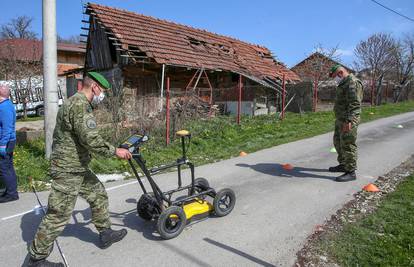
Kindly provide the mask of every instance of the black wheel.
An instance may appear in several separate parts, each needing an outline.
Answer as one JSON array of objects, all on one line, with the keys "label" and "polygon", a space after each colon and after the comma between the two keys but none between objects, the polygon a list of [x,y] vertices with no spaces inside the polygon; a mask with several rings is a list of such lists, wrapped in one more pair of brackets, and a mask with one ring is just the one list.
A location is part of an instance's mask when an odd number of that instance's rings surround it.
[{"label": "black wheel", "polygon": [[236,199],[234,191],[228,188],[218,191],[214,199],[213,205],[214,207],[214,211],[215,215],[220,217],[228,215],[233,209],[235,205]]},{"label": "black wheel", "polygon": [[159,214],[160,208],[159,210],[158,204],[152,192],[149,192],[151,193],[141,195],[141,196],[137,204],[137,212],[140,217],[145,220],[150,221],[154,216],[155,215]]},{"label": "black wheel", "polygon": [[196,188],[196,192],[197,191],[199,192],[207,190],[210,187],[209,184],[208,180],[204,178],[200,177],[194,180],[194,184]]},{"label": "black wheel", "polygon": [[160,235],[164,239],[169,239],[173,238],[177,236],[182,232],[186,225],[187,220],[184,211],[181,207],[175,206],[171,206],[163,211],[160,215],[158,219],[157,225],[157,229]]},{"label": "black wheel", "polygon": [[44,116],[44,107],[40,107],[38,108],[37,108],[35,112],[36,114],[36,116]]}]

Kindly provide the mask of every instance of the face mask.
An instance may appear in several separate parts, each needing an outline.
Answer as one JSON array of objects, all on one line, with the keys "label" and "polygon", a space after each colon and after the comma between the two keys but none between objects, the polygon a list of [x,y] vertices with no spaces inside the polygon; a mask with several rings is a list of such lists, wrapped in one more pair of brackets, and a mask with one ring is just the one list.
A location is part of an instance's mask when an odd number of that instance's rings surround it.
[{"label": "face mask", "polygon": [[104,99],[105,98],[105,94],[102,92],[98,95],[100,96],[93,95],[92,104],[97,105],[101,103]]},{"label": "face mask", "polygon": [[336,83],[339,84],[342,80],[342,78],[338,76],[337,76],[334,78]]}]

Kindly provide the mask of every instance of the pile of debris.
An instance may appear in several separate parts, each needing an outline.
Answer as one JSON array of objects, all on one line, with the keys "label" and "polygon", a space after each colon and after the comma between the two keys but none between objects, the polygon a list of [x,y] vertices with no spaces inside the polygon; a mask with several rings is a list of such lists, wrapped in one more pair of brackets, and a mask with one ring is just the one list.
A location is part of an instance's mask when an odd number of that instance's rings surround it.
[{"label": "pile of debris", "polygon": [[219,112],[218,105],[212,105],[197,96],[193,95],[192,96],[188,96],[176,98],[172,105],[171,112],[172,116],[176,118],[178,117],[185,118],[204,118],[215,117]]}]

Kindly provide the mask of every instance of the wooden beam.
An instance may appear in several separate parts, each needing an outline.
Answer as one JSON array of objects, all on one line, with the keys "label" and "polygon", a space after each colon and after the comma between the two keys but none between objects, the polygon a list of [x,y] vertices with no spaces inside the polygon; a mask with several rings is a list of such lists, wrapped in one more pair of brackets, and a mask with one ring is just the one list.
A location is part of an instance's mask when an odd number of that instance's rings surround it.
[{"label": "wooden beam", "polygon": [[140,56],[126,55],[119,55],[122,57],[133,58],[148,59],[150,59],[148,57],[144,56]]}]

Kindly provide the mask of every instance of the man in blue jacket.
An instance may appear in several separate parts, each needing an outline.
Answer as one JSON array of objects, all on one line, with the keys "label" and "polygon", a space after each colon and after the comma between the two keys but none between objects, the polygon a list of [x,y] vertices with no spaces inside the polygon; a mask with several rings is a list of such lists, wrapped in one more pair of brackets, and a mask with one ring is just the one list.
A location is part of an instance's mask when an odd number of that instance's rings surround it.
[{"label": "man in blue jacket", "polygon": [[0,86],[0,176],[4,183],[6,187],[6,191],[0,197],[0,203],[3,203],[17,200],[19,199],[17,191],[17,179],[14,168],[13,163],[13,151],[15,147],[16,141],[15,126],[16,114],[15,109],[13,103],[9,100],[10,92],[9,88],[6,86]]}]

